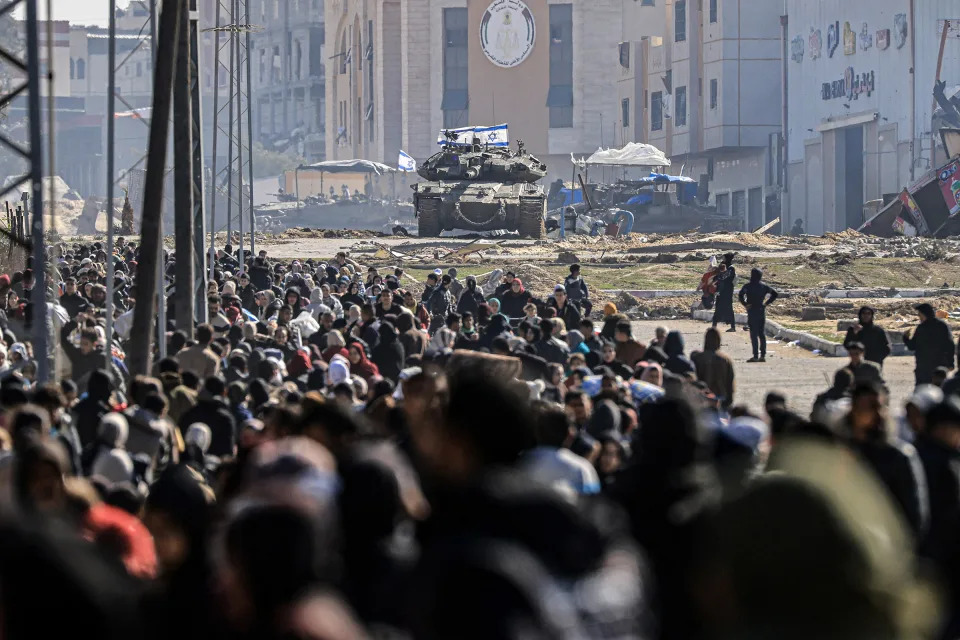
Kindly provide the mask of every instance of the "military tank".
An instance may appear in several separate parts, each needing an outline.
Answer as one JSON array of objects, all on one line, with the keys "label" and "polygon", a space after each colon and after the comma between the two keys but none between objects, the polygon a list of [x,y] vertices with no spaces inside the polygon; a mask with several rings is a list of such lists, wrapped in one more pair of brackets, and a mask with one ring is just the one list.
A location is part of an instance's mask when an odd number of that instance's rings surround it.
[{"label": "military tank", "polygon": [[457,133],[449,133],[442,150],[425,161],[418,169],[418,174],[427,181],[414,184],[414,210],[417,217],[420,237],[435,237],[445,230],[487,231],[501,229],[518,232],[522,237],[543,238],[545,234],[546,197],[543,186],[534,184],[546,175],[546,165],[535,157],[525,152],[522,140],[515,149],[482,145],[476,137],[470,145],[456,144]]}]

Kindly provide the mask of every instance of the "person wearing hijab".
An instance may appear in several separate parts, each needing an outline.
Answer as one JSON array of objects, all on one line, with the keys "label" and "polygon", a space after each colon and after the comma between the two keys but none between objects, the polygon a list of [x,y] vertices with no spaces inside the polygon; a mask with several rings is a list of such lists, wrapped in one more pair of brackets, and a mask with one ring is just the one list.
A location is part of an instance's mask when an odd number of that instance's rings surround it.
[{"label": "person wearing hijab", "polygon": [[347,293],[341,296],[341,304],[345,307],[349,308],[349,306],[354,305],[359,307],[366,303],[359,291],[360,284],[356,282],[351,282],[348,287]]},{"label": "person wearing hijab", "polygon": [[453,331],[446,327],[442,327],[435,332],[427,349],[428,352],[435,354],[440,354],[452,349],[456,339],[456,335]]},{"label": "person wearing hijab", "polygon": [[696,373],[696,367],[684,353],[685,345],[682,334],[678,331],[670,331],[667,336],[664,346],[664,350],[668,357],[667,361],[663,368],[677,375],[683,376],[690,373]]},{"label": "person wearing hijab", "polygon": [[422,356],[426,350],[427,342],[429,338],[426,333],[415,326],[415,319],[411,313],[403,312],[397,317],[397,328],[399,332],[399,340],[403,347],[404,351],[406,357],[417,356]]},{"label": "person wearing hijab", "polygon": [[510,318],[522,318],[524,315],[523,308],[530,300],[532,296],[524,287],[522,281],[518,278],[514,278],[512,282],[509,290],[504,293],[500,302],[500,312]]},{"label": "person wearing hijab", "polygon": [[340,331],[333,329],[327,335],[327,340],[328,348],[321,353],[322,358],[325,362],[330,363],[333,357],[338,354],[346,358],[348,355],[346,348],[346,343]]},{"label": "person wearing hijab", "polygon": [[466,312],[473,313],[476,317],[479,305],[484,302],[483,293],[477,287],[477,282],[475,277],[471,275],[466,277],[466,285],[459,297],[457,305],[456,311],[462,315]]},{"label": "person wearing hijab", "polygon": [[379,341],[372,353],[372,360],[382,376],[394,382],[398,380],[400,372],[404,368],[405,357],[404,348],[398,338],[397,330],[391,322],[383,320],[379,328]]},{"label": "person wearing hijab", "polygon": [[509,335],[511,333],[508,319],[503,314],[496,314],[491,317],[480,338],[480,347],[492,350],[493,340],[505,334]]},{"label": "person wearing hijab", "polygon": [[369,385],[374,378],[380,375],[377,365],[369,360],[366,351],[366,344],[362,341],[358,340],[351,343],[348,348],[348,359],[350,363],[350,372],[360,377]]}]

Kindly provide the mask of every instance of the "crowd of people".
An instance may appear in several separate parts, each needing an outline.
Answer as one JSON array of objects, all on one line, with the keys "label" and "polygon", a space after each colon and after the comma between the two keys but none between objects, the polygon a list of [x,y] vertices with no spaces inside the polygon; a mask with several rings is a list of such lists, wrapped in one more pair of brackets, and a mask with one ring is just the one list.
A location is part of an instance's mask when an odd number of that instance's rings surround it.
[{"label": "crowd of people", "polygon": [[[771,392],[762,411],[737,403],[735,367],[716,324],[734,324],[734,256],[716,268],[717,317],[699,349],[688,353],[682,333],[659,326],[651,337],[636,335],[629,317],[592,297],[578,264],[549,291],[532,291],[511,271],[459,278],[455,269],[433,271],[422,284],[399,267],[382,272],[339,254],[326,263],[244,255],[229,246],[212,254],[206,320],[189,331],[176,330],[175,255],[164,256],[166,319],[151,375],[130,375],[127,365],[139,247],[122,239],[116,245],[60,245],[51,253],[50,307],[65,368],[59,382],[40,384],[29,335],[36,293],[31,270],[0,276],[5,305],[0,320],[0,633],[6,637],[48,637],[80,630],[98,638],[536,639],[593,638],[954,638],[960,631],[960,384],[940,373],[953,365],[953,339],[929,306],[918,309],[923,321],[908,343],[917,353],[917,386],[900,419],[889,405],[881,368],[891,348],[866,307],[846,338],[850,358],[808,414],[790,412],[787,398]],[[755,361],[765,360],[764,307],[777,297],[756,269],[737,297],[747,308]],[[113,263],[113,344],[105,346],[108,266]]]}]

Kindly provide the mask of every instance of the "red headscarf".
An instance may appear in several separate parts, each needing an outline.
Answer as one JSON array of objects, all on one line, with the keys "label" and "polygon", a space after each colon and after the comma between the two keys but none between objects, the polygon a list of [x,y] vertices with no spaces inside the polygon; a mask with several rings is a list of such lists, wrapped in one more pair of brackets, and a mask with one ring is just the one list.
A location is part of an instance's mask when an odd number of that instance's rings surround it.
[{"label": "red headscarf", "polygon": [[510,289],[512,292],[512,284],[515,283],[520,285],[520,288],[518,293],[522,293],[525,291],[524,286],[520,278],[515,277],[512,283],[511,284],[511,289]]},{"label": "red headscarf", "polygon": [[361,344],[353,343],[347,349],[356,350],[360,356],[360,361],[355,364],[350,359],[350,372],[359,376],[369,383],[371,379],[380,375],[377,365],[368,360],[365,350]]},{"label": "red headscarf", "polygon": [[299,349],[286,364],[289,377],[296,378],[309,372],[313,367],[308,355]]}]

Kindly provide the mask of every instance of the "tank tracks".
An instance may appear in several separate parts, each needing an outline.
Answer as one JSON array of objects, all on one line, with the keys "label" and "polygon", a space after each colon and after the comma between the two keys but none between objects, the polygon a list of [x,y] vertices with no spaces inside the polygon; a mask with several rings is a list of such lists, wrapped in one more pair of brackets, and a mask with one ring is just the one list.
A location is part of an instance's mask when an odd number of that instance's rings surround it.
[{"label": "tank tracks", "polygon": [[437,198],[418,198],[417,203],[418,233],[419,237],[439,237],[442,230],[441,219],[441,201]]},{"label": "tank tracks", "polygon": [[524,198],[522,197],[520,201],[520,210],[517,222],[517,230],[520,236],[535,239],[542,239],[546,237],[545,217],[546,211],[546,201],[544,197],[532,198]]}]

